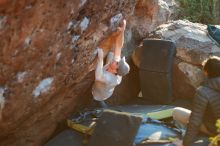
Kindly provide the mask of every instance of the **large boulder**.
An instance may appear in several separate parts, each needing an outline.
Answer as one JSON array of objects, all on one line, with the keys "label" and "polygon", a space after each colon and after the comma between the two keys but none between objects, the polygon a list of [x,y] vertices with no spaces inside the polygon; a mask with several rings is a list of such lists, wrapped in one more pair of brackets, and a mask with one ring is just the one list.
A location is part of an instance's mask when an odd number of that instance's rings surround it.
[{"label": "large boulder", "polygon": [[56,130],[59,124],[64,121],[69,114],[74,111],[76,107],[83,99],[78,98],[92,85],[94,77],[89,74],[95,67],[96,48],[102,40],[109,38],[117,26],[118,22],[123,14],[126,18],[132,14],[135,6],[135,0],[115,0],[111,1],[107,0],[95,0],[91,1],[83,0],[55,0],[41,1],[33,0],[29,1],[23,0],[16,1],[4,0],[0,0],[0,59],[0,107],[1,111],[0,128],[0,146],[21,146],[25,145],[32,146],[39,146],[46,142],[48,139]]},{"label": "large boulder", "polygon": [[[125,35],[126,44],[123,55],[129,55],[133,48],[146,36],[159,25],[168,21],[170,15],[169,6],[162,0],[119,0],[64,0],[49,0],[45,1],[41,0],[16,0],[12,1],[8,0],[0,0],[0,82],[0,145],[5,146],[18,146],[22,145],[35,146],[41,145],[48,140],[53,133],[64,123],[67,116],[71,113],[76,110],[77,106],[83,105],[88,99],[84,96],[86,92],[91,90],[91,86],[94,80],[94,76],[93,71],[96,64],[96,47],[101,46],[104,50],[106,55],[114,33],[114,31],[119,21],[123,15],[127,19],[128,25]],[[121,96],[122,90],[129,90],[124,84],[116,90]],[[123,83],[133,82],[129,75]],[[138,89],[134,88],[132,92],[136,93]]]},{"label": "large boulder", "polygon": [[177,51],[176,57],[178,61],[175,62],[174,67],[174,94],[176,97],[189,98],[193,97],[195,90],[205,78],[202,69],[202,63],[205,59],[211,55],[220,55],[220,48],[208,37],[207,30],[207,26],[202,24],[197,23],[193,23],[186,20],[176,20],[178,21],[173,21],[169,23],[160,25],[155,32],[151,33],[151,37],[153,37],[170,40],[174,41],[176,43]]}]

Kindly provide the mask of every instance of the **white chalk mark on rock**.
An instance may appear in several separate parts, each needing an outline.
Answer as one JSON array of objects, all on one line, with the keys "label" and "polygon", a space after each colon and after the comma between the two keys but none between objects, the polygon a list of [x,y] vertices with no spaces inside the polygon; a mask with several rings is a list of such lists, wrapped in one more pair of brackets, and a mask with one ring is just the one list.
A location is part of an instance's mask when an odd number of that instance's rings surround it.
[{"label": "white chalk mark on rock", "polygon": [[20,84],[21,83],[23,82],[25,77],[26,77],[27,73],[27,72],[18,72],[16,76],[17,76],[17,80]]},{"label": "white chalk mark on rock", "polygon": [[115,30],[118,25],[123,18],[122,14],[120,13],[114,16],[110,19],[110,26],[112,30]]},{"label": "white chalk mark on rock", "polygon": [[42,80],[32,93],[34,96],[34,97],[38,97],[41,93],[44,93],[48,91],[49,90],[54,79],[51,77],[49,78],[45,78],[47,79]]},{"label": "white chalk mark on rock", "polygon": [[32,40],[30,36],[26,38],[24,42],[25,45],[29,46],[30,45]]},{"label": "white chalk mark on rock", "polygon": [[88,0],[80,0],[80,7],[84,6],[87,1]]},{"label": "white chalk mark on rock", "polygon": [[60,51],[56,56],[56,61],[59,61],[62,54]]},{"label": "white chalk mark on rock", "polygon": [[87,28],[89,24],[90,20],[86,17],[84,17],[84,18],[80,23],[81,32],[85,31]]},{"label": "white chalk mark on rock", "polygon": [[5,105],[5,97],[4,96],[5,88],[1,87],[0,88],[0,121],[2,118],[2,111]]},{"label": "white chalk mark on rock", "polygon": [[68,23],[67,30],[70,30],[74,25],[73,21],[71,21]]},{"label": "white chalk mark on rock", "polygon": [[80,35],[74,35],[72,38],[72,43],[74,44],[80,37]]}]

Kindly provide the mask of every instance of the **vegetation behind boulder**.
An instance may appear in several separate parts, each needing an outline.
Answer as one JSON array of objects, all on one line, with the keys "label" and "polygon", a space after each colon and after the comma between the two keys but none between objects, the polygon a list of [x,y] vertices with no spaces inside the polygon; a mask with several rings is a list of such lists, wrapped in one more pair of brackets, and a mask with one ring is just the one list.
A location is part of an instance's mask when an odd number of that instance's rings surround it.
[{"label": "vegetation behind boulder", "polygon": [[220,1],[218,0],[178,0],[180,3],[179,16],[178,14],[179,19],[186,19],[192,22],[197,22],[205,24],[219,24],[220,22]]}]

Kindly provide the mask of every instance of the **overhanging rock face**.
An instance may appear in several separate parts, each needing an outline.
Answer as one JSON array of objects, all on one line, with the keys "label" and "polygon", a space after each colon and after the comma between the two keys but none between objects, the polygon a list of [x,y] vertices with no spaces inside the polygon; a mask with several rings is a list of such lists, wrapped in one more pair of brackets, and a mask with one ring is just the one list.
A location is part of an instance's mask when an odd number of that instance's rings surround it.
[{"label": "overhanging rock face", "polygon": [[135,6],[136,0],[101,0],[95,0],[91,1],[83,0],[51,0],[47,1],[39,0],[32,0],[28,1],[22,0],[16,1],[4,0],[0,0],[0,73],[0,108],[1,112],[0,127],[0,145],[5,146],[12,145],[20,146],[24,145],[33,146],[38,146],[43,144],[55,130],[58,123],[64,120],[66,116],[74,110],[79,100],[84,100],[78,98],[89,88],[94,78],[88,74],[95,66],[96,47],[104,38],[108,37],[115,28],[120,15],[124,15],[126,18],[132,14]]},{"label": "overhanging rock face", "polygon": [[[155,30],[158,25],[163,24],[153,34],[160,38],[173,40],[177,45],[177,58],[174,68],[174,93],[176,97],[193,97],[195,89],[204,78],[201,71],[200,67],[202,60],[210,54],[220,55],[220,49],[206,36],[206,26],[186,21],[176,21],[165,24],[169,19],[172,13],[169,9],[173,4],[173,0],[64,0],[49,0],[45,1],[41,0],[16,0],[12,1],[8,0],[0,0],[0,109],[0,146],[21,146],[25,145],[32,146],[37,146],[41,145],[47,141],[57,128],[71,112],[84,101],[89,100],[82,96],[91,86],[94,79],[94,74],[90,72],[95,69],[96,61],[96,48],[99,44],[107,53],[109,43],[111,43],[112,32],[116,29],[118,20],[124,15],[128,23],[125,34],[124,54],[128,55],[149,33]],[[123,89],[127,90],[122,83],[121,88],[116,89],[117,93]],[[132,72],[131,76],[136,74]]]}]

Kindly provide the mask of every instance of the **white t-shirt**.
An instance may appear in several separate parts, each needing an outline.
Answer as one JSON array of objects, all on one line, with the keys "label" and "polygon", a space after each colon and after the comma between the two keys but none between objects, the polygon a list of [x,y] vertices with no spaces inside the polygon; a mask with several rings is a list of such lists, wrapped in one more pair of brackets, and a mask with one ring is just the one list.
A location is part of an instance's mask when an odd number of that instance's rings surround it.
[{"label": "white t-shirt", "polygon": [[108,99],[113,93],[115,87],[121,83],[122,77],[118,75],[115,75],[107,71],[103,70],[103,79],[105,79],[101,81],[97,80],[95,82],[93,86],[92,92],[93,96],[94,99],[98,101],[102,101]]},{"label": "white t-shirt", "polygon": [[107,68],[109,64],[114,58],[114,56],[112,52],[110,52],[107,57],[107,63],[103,68],[103,59],[99,60],[97,65],[96,72],[96,77],[95,82],[92,88],[92,90],[93,98],[98,101],[102,101],[108,99],[113,93],[115,87],[121,83],[122,77],[118,75],[112,74],[112,73],[107,71]]}]

